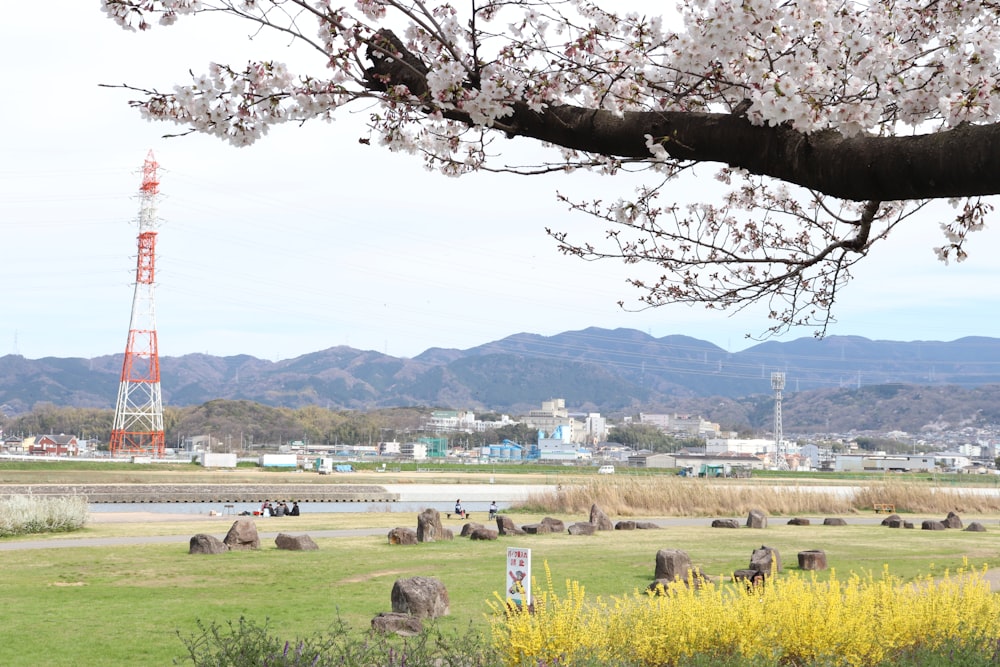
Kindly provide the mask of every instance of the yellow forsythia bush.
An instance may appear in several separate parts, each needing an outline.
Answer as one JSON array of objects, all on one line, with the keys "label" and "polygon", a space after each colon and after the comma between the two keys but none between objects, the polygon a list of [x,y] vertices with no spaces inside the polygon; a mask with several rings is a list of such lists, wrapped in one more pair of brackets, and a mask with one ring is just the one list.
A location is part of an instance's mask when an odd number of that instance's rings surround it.
[{"label": "yellow forsythia bush", "polygon": [[694,655],[732,655],[766,660],[772,664],[807,664],[828,662],[853,666],[874,665],[904,650],[920,646],[931,650],[956,637],[1000,638],[1000,596],[992,594],[982,572],[967,568],[937,577],[929,575],[908,584],[890,574],[887,566],[879,576],[852,574],[843,582],[832,571],[828,581],[818,582],[814,575],[794,572],[751,589],[741,584],[702,582],[700,588],[677,582],[656,594],[635,590],[631,596],[588,600],[581,584],[567,581],[565,596],[556,595],[546,563],[546,589],[534,599],[533,614],[511,608],[498,598],[493,606],[492,640],[508,665],[537,664],[572,665],[575,660],[613,664],[674,665],[680,659]]}]

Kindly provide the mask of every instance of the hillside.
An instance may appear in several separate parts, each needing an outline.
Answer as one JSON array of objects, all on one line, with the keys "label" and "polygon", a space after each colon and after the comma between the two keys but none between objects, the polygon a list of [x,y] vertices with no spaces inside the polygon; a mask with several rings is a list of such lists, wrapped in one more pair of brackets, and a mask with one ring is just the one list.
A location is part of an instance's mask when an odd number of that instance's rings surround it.
[{"label": "hillside", "polygon": [[[1000,411],[996,397],[1000,383],[1000,339],[973,337],[950,342],[919,341],[909,342],[874,341],[859,337],[804,338],[784,343],[766,342],[733,354],[707,342],[683,336],[652,337],[636,330],[594,328],[548,336],[520,334],[465,350],[433,348],[410,360],[341,346],[274,363],[245,355],[218,357],[201,354],[161,357],[161,381],[164,405],[197,405],[215,399],[248,400],[271,406],[300,407],[308,405],[359,410],[401,406],[467,408],[519,415],[554,397],[563,397],[570,409],[608,414],[666,411],[692,411],[726,424],[767,425],[773,406],[771,372],[785,372],[785,423],[806,430],[827,431],[841,423],[870,424],[889,417],[912,428],[941,419],[952,421],[994,419]],[[26,359],[18,355],[0,356],[0,410],[12,417],[43,401],[63,406],[113,408],[121,369],[121,357]]]}]

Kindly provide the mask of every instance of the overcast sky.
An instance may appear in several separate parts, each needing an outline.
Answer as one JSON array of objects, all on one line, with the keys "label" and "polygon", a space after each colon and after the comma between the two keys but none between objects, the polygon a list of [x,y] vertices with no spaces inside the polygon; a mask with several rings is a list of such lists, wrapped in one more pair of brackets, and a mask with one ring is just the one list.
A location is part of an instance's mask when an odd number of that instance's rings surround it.
[{"label": "overcast sky", "polygon": [[[204,71],[212,60],[240,65],[252,56],[285,60],[285,47],[247,41],[242,27],[230,23],[231,33],[197,30],[200,18],[142,35],[124,32],[103,16],[97,1],[53,0],[43,6],[17,2],[6,8],[0,27],[0,49],[7,83],[0,111],[0,355],[90,357],[123,352],[128,328],[135,267],[139,171],[149,149],[162,166],[157,255],[156,313],[161,357],[197,352],[284,359],[342,344],[409,358],[430,347],[467,348],[521,332],[547,335],[590,327],[635,328],[655,336],[682,334],[708,340],[732,352],[747,347],[769,324],[758,311],[734,315],[680,306],[636,313],[622,310],[617,301],[634,302],[637,293],[624,283],[629,268],[613,263],[589,263],[561,256],[543,230],[547,225],[600,239],[603,227],[556,202],[555,191],[612,199],[630,190],[614,179],[582,174],[531,178],[483,174],[453,179],[424,171],[419,159],[359,144],[360,124],[348,116],[334,123],[278,128],[256,146],[238,149],[204,136],[162,139],[174,126],[147,123],[127,106],[128,92],[97,86],[124,82],[166,89]],[[1000,336],[996,224],[978,236],[965,265],[942,266],[931,250],[941,242],[934,213],[926,213],[870,256],[844,294],[831,333],[892,340],[951,340],[969,335]],[[677,191],[696,192],[700,184],[688,181]],[[799,329],[784,339],[813,335],[811,329]],[[716,168],[704,167],[698,174],[709,182]]]}]

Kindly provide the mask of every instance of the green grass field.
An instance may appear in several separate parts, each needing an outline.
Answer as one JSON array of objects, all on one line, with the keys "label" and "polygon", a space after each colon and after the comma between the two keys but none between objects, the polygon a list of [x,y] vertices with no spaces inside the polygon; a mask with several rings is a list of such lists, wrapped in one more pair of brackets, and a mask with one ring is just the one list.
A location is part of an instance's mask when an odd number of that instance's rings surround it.
[{"label": "green grass field", "polygon": [[[222,623],[244,617],[268,623],[292,639],[327,629],[338,616],[358,630],[366,630],[373,615],[391,609],[390,592],[395,579],[419,575],[441,578],[451,597],[451,615],[438,621],[442,629],[459,631],[471,624],[486,631],[487,601],[504,586],[506,546],[531,547],[538,585],[544,586],[543,563],[548,562],[559,592],[564,579],[580,581],[590,595],[615,596],[643,588],[652,580],[657,549],[683,548],[707,576],[727,576],[735,569],[746,567],[753,549],[764,544],[779,549],[785,569],[797,568],[797,551],[822,548],[840,577],[851,571],[879,570],[888,562],[893,573],[905,578],[959,567],[967,557],[971,566],[1000,565],[1000,525],[995,518],[965,517],[986,523],[989,533],[889,529],[877,525],[791,526],[773,517],[767,529],[712,529],[706,524],[657,530],[604,532],[588,537],[561,534],[502,538],[495,542],[472,542],[465,539],[408,546],[389,546],[385,537],[318,538],[319,552],[277,551],[272,539],[263,539],[261,550],[210,556],[188,556],[186,543],[39,549],[4,551],[0,598],[3,602],[4,641],[0,643],[0,665],[162,665],[184,654],[177,632],[189,637],[197,631],[197,621]],[[415,526],[416,515],[375,513],[368,515],[310,515],[293,524],[282,519],[258,520],[258,530],[300,533],[329,528]],[[137,534],[194,535],[197,531],[223,535],[232,521],[228,519],[150,524],[92,524],[76,536],[98,538]],[[536,522],[540,515],[515,515],[517,524]],[[587,517],[559,516],[568,523]],[[461,523],[445,522],[457,532]]]}]

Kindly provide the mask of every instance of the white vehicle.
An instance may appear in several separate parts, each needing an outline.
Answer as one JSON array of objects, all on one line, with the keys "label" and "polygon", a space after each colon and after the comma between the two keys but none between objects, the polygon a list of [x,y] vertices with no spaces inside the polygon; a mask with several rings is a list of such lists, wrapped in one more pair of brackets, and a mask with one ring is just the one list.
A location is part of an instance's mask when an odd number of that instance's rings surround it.
[{"label": "white vehicle", "polygon": [[615,467],[612,465],[604,465],[599,468],[598,473],[601,474],[615,474]]}]

